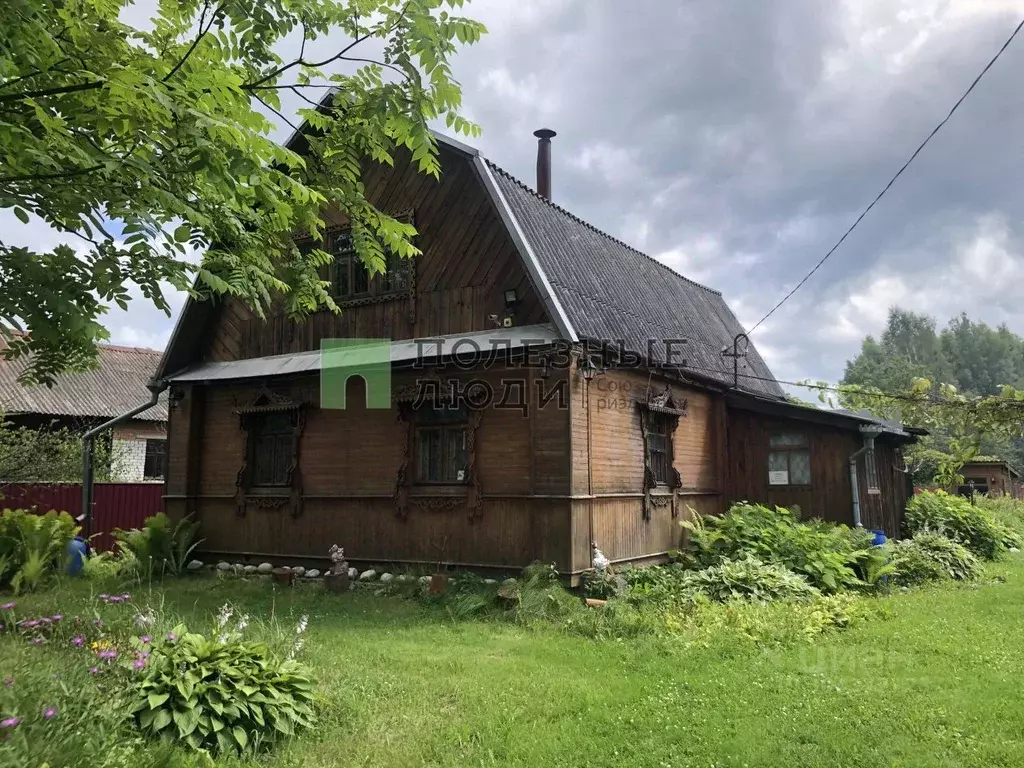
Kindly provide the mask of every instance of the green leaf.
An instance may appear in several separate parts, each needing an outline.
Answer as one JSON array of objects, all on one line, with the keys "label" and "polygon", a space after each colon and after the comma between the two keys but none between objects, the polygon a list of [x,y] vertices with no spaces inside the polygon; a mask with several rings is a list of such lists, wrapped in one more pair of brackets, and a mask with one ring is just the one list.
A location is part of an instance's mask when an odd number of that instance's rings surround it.
[{"label": "green leaf", "polygon": [[244,729],[238,726],[232,727],[232,733],[241,750],[243,750],[247,747],[249,739]]},{"label": "green leaf", "polygon": [[30,222],[30,217],[26,211],[19,207],[15,206],[13,210],[16,216],[22,223],[27,224]]},{"label": "green leaf", "polygon": [[156,712],[152,725],[153,729],[158,732],[167,726],[172,722],[172,715],[166,710],[160,710]]}]

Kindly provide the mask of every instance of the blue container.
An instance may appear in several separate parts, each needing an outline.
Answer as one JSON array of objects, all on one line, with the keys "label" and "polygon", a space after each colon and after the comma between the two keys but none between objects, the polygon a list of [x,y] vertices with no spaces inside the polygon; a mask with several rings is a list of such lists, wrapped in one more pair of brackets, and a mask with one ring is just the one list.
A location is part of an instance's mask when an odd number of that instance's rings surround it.
[{"label": "blue container", "polygon": [[875,546],[880,546],[886,543],[887,538],[883,530],[876,529],[872,529],[868,531],[874,535],[873,544]]},{"label": "blue container", "polygon": [[67,550],[67,559],[66,572],[72,576],[80,574],[82,570],[87,551],[87,544],[86,540],[80,537],[76,537],[68,543]]}]

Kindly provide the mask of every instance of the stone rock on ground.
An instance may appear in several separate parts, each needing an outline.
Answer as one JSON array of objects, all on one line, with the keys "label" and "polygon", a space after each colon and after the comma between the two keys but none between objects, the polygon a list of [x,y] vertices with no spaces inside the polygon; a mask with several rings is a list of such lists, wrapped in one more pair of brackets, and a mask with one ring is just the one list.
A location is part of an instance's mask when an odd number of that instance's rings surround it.
[{"label": "stone rock on ground", "polygon": [[252,575],[257,573],[257,567],[251,564],[245,566],[244,571],[245,575]]},{"label": "stone rock on ground", "polygon": [[272,564],[264,562],[260,564],[257,568],[257,572],[263,575],[268,575],[272,573],[273,569]]},{"label": "stone rock on ground", "polygon": [[201,569],[204,565],[202,561],[198,560],[191,560],[186,566],[187,571],[197,571]]},{"label": "stone rock on ground", "polygon": [[354,567],[350,567],[348,570],[348,574],[349,578],[353,581],[359,577],[359,573],[358,569]]},{"label": "stone rock on ground", "polygon": [[316,579],[320,577],[321,573],[318,569],[312,569],[305,572],[305,578],[310,579]]},{"label": "stone rock on ground", "polygon": [[359,577],[359,581],[371,581],[375,579],[377,575],[376,571],[371,569],[363,572]]},{"label": "stone rock on ground", "polygon": [[302,577],[305,573],[305,568],[301,566],[296,566],[292,568],[292,572],[298,577]]},{"label": "stone rock on ground", "polygon": [[217,564],[217,570],[224,572],[231,570],[231,565],[226,562],[222,561]]},{"label": "stone rock on ground", "polygon": [[387,584],[392,582],[395,578],[393,574],[389,573],[383,573],[380,579],[381,583]]}]

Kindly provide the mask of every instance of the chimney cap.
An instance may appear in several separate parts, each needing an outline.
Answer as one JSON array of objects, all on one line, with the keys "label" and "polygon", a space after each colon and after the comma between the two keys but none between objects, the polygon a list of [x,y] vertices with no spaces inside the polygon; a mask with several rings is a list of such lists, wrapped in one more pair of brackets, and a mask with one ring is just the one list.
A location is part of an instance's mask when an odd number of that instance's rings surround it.
[{"label": "chimney cap", "polygon": [[555,131],[550,129],[545,128],[541,128],[534,132],[534,136],[540,139],[549,139],[554,137],[557,135]]}]

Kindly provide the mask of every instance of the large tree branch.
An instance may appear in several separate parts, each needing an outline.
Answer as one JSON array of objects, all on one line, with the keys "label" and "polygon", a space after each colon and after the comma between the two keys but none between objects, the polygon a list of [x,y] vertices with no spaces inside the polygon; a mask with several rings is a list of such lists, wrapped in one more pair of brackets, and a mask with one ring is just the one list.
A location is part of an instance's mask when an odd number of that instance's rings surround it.
[{"label": "large tree branch", "polygon": [[0,183],[11,184],[29,181],[40,181],[74,177],[94,172],[103,168],[103,164],[99,164],[90,167],[64,171],[50,173],[0,177]]},{"label": "large tree branch", "polygon": [[19,101],[28,99],[43,98],[49,96],[98,89],[104,85],[105,81],[100,80],[98,81],[89,81],[72,85],[19,93],[0,95],[0,103]]},{"label": "large tree branch", "polygon": [[203,28],[207,13],[210,8],[209,0],[205,0],[198,24],[198,33],[190,46],[183,56],[162,80],[162,82],[167,82],[186,62],[196,49],[201,41],[210,30],[215,22],[221,9],[220,7],[212,14],[209,24]]}]

